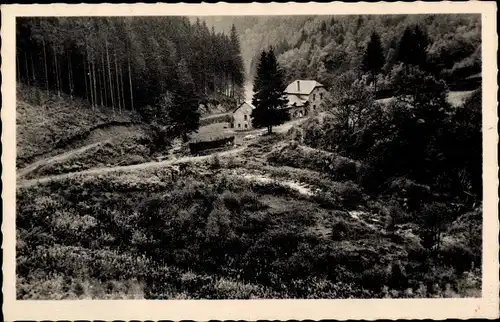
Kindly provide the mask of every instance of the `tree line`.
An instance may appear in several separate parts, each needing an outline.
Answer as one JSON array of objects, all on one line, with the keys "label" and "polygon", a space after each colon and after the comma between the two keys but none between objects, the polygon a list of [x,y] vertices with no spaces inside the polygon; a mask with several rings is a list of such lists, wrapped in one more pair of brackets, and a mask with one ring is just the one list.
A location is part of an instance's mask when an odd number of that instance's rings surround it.
[{"label": "tree line", "polygon": [[[117,18],[97,17],[63,17],[59,18],[25,17],[17,19],[16,34],[17,38],[16,47],[17,77],[18,82],[61,94],[66,92],[71,98],[78,97],[86,99],[92,107],[103,106],[117,112],[125,109],[142,111],[165,101],[164,97],[167,92],[178,98],[180,94],[193,95],[170,103],[179,106],[189,99],[194,104],[205,103],[223,98],[235,99],[241,94],[244,83],[244,70],[237,31],[234,25],[229,34],[210,30],[204,22],[197,20],[192,24],[187,17],[121,17]],[[186,92],[186,86],[193,89]]]}]

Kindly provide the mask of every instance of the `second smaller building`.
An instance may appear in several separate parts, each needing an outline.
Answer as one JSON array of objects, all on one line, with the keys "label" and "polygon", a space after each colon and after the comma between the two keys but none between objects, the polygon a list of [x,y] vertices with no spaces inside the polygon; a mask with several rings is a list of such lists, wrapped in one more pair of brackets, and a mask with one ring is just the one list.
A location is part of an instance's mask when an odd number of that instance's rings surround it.
[{"label": "second smaller building", "polygon": [[247,130],[252,128],[252,124],[251,117],[253,109],[256,107],[248,101],[243,101],[233,112],[232,119],[229,127],[239,130]]}]

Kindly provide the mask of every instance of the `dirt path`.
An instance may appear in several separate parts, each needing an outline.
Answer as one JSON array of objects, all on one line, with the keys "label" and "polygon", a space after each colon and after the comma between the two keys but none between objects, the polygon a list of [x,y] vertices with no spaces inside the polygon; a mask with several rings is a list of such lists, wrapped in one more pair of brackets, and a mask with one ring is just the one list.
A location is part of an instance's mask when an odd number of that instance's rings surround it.
[{"label": "dirt path", "polygon": [[69,151],[44,159],[39,160],[31,164],[24,168],[17,171],[17,179],[21,178],[43,166],[51,163],[65,160],[73,156],[84,152],[90,149],[102,145],[110,140],[98,142],[91,144],[87,145],[80,148]]},{"label": "dirt path", "polygon": [[220,157],[240,153],[246,149],[246,145],[233,149],[217,153],[200,156],[191,156],[157,162],[156,161],[143,163],[134,165],[97,168],[76,172],[67,173],[28,180],[19,181],[16,188],[28,187],[37,184],[60,180],[82,175],[93,175],[121,171],[130,171],[142,169],[161,167],[181,163],[190,162],[192,163],[206,160],[216,155]]},{"label": "dirt path", "polygon": [[278,179],[276,178],[274,179],[263,175],[247,173],[241,177],[247,180],[268,184],[274,182],[285,187],[295,190],[301,194],[307,196],[314,196],[316,192],[306,185],[302,183],[290,180]]}]

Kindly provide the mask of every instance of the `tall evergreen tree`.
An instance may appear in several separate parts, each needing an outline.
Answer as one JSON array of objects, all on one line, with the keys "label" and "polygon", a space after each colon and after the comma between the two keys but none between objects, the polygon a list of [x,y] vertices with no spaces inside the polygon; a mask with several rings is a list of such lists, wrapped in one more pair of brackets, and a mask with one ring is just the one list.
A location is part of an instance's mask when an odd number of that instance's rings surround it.
[{"label": "tall evergreen tree", "polygon": [[233,87],[232,90],[233,98],[237,92],[242,92],[240,91],[244,84],[245,78],[243,58],[242,59],[241,52],[240,43],[236,28],[233,23],[231,30],[230,36],[231,52],[231,61],[232,59],[231,74]]},{"label": "tall evergreen tree", "polygon": [[288,105],[288,100],[285,94],[286,86],[284,80],[284,74],[277,61],[272,48],[267,52],[263,51],[257,69],[257,74],[254,83],[254,95],[252,102],[255,107],[252,113],[252,122],[254,127],[266,127],[269,135],[272,133],[272,127],[283,123],[289,119],[288,111],[284,108]]},{"label": "tall evergreen tree", "polygon": [[184,141],[188,141],[188,134],[195,131],[199,128],[199,124],[200,114],[198,110],[200,101],[198,96],[195,91],[195,85],[188,69],[187,63],[182,58],[178,64],[177,71],[178,88],[175,92],[174,101],[174,106],[170,113],[170,117],[175,125],[174,133],[180,135]]},{"label": "tall evergreen tree", "polygon": [[376,93],[376,78],[377,74],[381,72],[383,67],[385,63],[385,59],[379,35],[374,31],[371,36],[367,46],[365,50],[362,62],[362,70],[371,74]]},{"label": "tall evergreen tree", "polygon": [[399,43],[397,60],[409,66],[417,66],[422,69],[425,69],[427,61],[427,49],[429,45],[429,39],[427,35],[418,25],[413,28],[407,27],[404,32],[402,37]]}]

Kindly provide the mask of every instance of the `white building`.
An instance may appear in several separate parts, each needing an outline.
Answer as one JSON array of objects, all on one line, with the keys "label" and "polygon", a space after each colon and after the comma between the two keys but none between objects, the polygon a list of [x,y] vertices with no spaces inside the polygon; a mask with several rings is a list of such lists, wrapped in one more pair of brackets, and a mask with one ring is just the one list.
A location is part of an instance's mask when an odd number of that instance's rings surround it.
[{"label": "white building", "polygon": [[248,101],[243,101],[233,112],[232,119],[229,127],[239,130],[247,130],[252,128],[251,116],[252,112],[255,107]]},{"label": "white building", "polygon": [[320,110],[324,97],[326,94],[326,90],[322,84],[314,80],[296,80],[286,87],[286,92],[289,102],[290,113],[291,118],[295,118],[309,115]]}]

